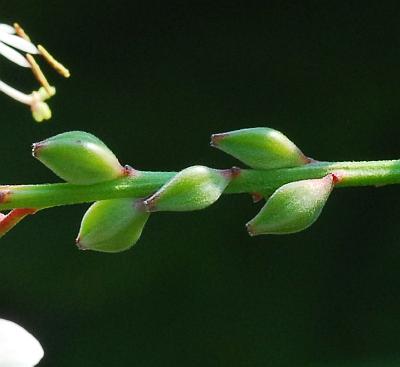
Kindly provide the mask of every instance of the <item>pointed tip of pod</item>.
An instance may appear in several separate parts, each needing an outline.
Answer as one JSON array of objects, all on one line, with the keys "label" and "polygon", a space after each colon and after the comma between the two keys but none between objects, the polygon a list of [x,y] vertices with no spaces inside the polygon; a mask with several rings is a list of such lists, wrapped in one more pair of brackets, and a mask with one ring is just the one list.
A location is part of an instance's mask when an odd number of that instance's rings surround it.
[{"label": "pointed tip of pod", "polygon": [[257,235],[257,234],[254,229],[251,223],[249,222],[245,224],[246,228],[247,231],[250,236],[253,237]]},{"label": "pointed tip of pod", "polygon": [[211,135],[210,146],[217,148],[219,148],[218,147],[220,143],[225,137],[229,135],[229,133],[216,133]]},{"label": "pointed tip of pod", "polygon": [[33,143],[32,146],[32,155],[34,158],[38,158],[40,151],[43,145],[42,141],[37,143]]},{"label": "pointed tip of pod", "polygon": [[76,239],[75,240],[75,245],[76,245],[78,249],[84,251],[89,249],[83,244],[79,235],[78,235]]}]

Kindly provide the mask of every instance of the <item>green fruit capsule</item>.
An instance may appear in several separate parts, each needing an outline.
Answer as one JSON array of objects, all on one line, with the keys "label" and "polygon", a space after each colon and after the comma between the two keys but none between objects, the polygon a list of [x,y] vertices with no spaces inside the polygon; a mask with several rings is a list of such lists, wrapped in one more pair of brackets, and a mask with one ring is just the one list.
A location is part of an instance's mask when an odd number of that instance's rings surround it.
[{"label": "green fruit capsule", "polygon": [[154,194],[143,202],[147,210],[152,212],[157,211],[189,211],[202,209],[214,203],[220,196],[230,181],[232,176],[232,170],[222,171],[198,165],[196,166],[188,167],[177,174]]},{"label": "green fruit capsule", "polygon": [[144,226],[149,218],[149,213],[144,210],[142,203],[132,199],[113,199],[95,202],[86,212],[82,220],[80,230],[76,242],[78,247],[85,250],[87,249],[104,252],[120,252],[128,249],[134,245],[140,237]]},{"label": "green fruit capsule", "polygon": [[58,176],[70,183],[84,185],[97,183],[118,178],[124,174],[124,170],[113,153],[103,142],[93,135],[82,131],[72,131],[57,135],[38,143],[33,144],[32,155],[49,168]]},{"label": "green fruit capsule", "polygon": [[260,127],[256,128],[243,129],[230,132],[212,135],[211,140],[211,146],[215,147],[233,156],[249,166],[258,169],[285,168],[299,166],[309,163],[310,159],[305,156],[293,142],[280,132],[271,128]]},{"label": "green fruit capsule", "polygon": [[282,186],[268,199],[265,205],[257,215],[250,221],[246,224],[249,234],[252,236],[263,234],[288,234],[298,232],[304,230],[316,221],[320,214],[333,188],[336,181],[336,176],[330,174],[320,179],[312,179],[293,182]]}]

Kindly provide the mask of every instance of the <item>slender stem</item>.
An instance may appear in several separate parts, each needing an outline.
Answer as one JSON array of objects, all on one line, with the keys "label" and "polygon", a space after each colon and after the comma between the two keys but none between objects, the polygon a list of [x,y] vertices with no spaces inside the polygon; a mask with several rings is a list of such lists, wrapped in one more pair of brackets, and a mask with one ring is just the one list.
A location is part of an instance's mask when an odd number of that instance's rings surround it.
[{"label": "slender stem", "polygon": [[[17,185],[0,186],[0,210],[4,210],[16,208],[46,208],[55,206],[75,204],[100,200],[129,197],[146,197],[154,192],[174,176],[177,172],[141,172],[136,175],[92,185],[74,185],[66,183],[55,184]],[[225,193],[261,193],[267,196],[284,184],[304,179],[320,178],[330,173],[334,173],[339,179],[337,187],[399,184],[400,180],[400,160],[391,160],[389,161],[348,162],[317,162],[294,168],[260,170],[244,169],[234,178],[225,191]]]},{"label": "slender stem", "polygon": [[241,174],[228,186],[226,193],[258,192],[267,193],[271,193],[284,184],[291,182],[305,179],[320,178],[330,173],[334,173],[339,179],[336,187],[365,186],[380,186],[400,183],[400,160],[386,160],[384,161],[342,162],[317,162],[293,168],[268,170],[261,171],[257,170],[242,170]]}]

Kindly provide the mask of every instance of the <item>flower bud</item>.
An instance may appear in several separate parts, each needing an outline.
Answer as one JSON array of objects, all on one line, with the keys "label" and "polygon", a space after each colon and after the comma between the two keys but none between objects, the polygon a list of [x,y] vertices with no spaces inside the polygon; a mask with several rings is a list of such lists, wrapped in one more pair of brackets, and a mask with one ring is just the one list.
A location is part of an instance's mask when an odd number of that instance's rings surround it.
[{"label": "flower bud", "polygon": [[253,168],[262,169],[293,167],[303,165],[310,161],[299,149],[295,144],[279,131],[269,128],[260,127],[256,128],[243,129],[230,132],[212,135],[211,140],[211,146],[215,147],[233,156]]},{"label": "flower bud", "polygon": [[127,199],[116,199],[99,201],[93,204],[86,212],[82,220],[79,233],[76,242],[78,247],[85,250],[87,249],[104,252],[120,252],[128,249],[134,245],[139,239],[145,224],[150,214],[144,210],[142,203],[132,199]]},{"label": "flower bud", "polygon": [[111,150],[100,140],[91,134],[80,131],[72,131],[57,135],[38,143],[33,144],[32,155],[49,168],[57,175],[66,181],[75,184],[79,184],[83,185],[97,183],[118,178],[124,174],[124,170]]},{"label": "flower bud", "polygon": [[332,173],[320,179],[312,179],[292,182],[282,186],[271,196],[258,214],[250,221],[246,225],[250,235],[271,234],[286,234],[298,232],[304,230],[316,221],[320,214],[331,192],[336,181],[336,177]]},{"label": "flower bud", "polygon": [[143,202],[147,210],[152,212],[157,211],[189,211],[202,209],[214,203],[220,196],[231,180],[231,170],[226,171],[222,171],[198,165],[184,169],[177,174],[154,194]]}]

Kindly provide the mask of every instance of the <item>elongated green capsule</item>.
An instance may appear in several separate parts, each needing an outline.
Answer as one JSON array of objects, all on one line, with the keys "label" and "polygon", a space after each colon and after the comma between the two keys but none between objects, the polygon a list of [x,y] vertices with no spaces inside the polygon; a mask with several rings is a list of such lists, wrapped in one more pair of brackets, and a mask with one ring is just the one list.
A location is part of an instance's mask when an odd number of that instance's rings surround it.
[{"label": "elongated green capsule", "polygon": [[261,169],[284,168],[299,166],[309,163],[310,159],[305,156],[293,142],[280,132],[271,128],[261,127],[255,128],[244,129],[218,134],[211,135],[211,146],[215,147],[233,156],[253,168]]},{"label": "elongated green capsule", "polygon": [[144,210],[142,203],[135,199],[116,199],[99,201],[93,204],[86,212],[82,220],[80,230],[76,242],[78,247],[82,249],[87,249],[104,252],[120,252],[128,249],[134,245],[140,237],[144,226],[149,217],[149,213]]},{"label": "elongated green capsule", "polygon": [[182,170],[163,186],[154,194],[143,202],[148,211],[189,211],[202,209],[214,203],[220,196],[230,181],[232,176],[232,170],[221,171],[203,166],[196,165]]},{"label": "elongated green capsule", "polygon": [[54,136],[38,143],[33,144],[32,155],[40,161],[50,169],[58,176],[70,183],[83,185],[96,183],[114,179],[124,175],[124,169],[114,154],[103,142],[93,135],[82,131],[71,131]]},{"label": "elongated green capsule", "polygon": [[249,234],[253,236],[263,234],[288,234],[298,232],[304,230],[316,221],[320,214],[333,188],[337,178],[334,175],[330,174],[320,179],[312,179],[292,182],[282,186],[269,198],[264,206],[258,214],[250,221],[246,224]]}]

